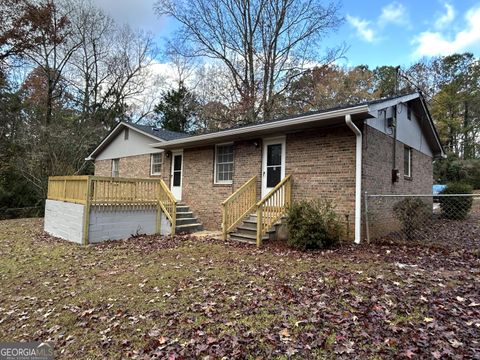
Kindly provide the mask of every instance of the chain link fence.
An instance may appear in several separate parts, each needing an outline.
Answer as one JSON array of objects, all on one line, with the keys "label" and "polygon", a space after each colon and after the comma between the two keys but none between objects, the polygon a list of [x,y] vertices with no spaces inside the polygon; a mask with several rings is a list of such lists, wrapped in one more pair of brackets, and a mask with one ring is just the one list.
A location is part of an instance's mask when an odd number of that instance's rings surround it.
[{"label": "chain link fence", "polygon": [[377,195],[365,194],[365,211],[366,235],[367,241],[392,240],[430,242],[438,244],[442,243],[461,242],[465,244],[471,243],[478,249],[480,241],[480,194],[447,194],[433,195],[429,194],[419,195]]}]

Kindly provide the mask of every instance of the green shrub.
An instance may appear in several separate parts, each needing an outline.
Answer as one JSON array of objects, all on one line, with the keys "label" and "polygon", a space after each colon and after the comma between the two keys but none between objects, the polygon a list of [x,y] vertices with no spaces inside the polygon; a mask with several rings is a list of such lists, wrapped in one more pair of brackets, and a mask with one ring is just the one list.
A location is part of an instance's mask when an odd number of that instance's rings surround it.
[{"label": "green shrub", "polygon": [[286,222],[288,230],[288,245],[296,249],[302,250],[313,249],[322,249],[331,247],[339,242],[343,232],[343,228],[335,211],[331,201],[324,201],[317,200],[309,202],[305,201],[292,204],[288,211],[288,217]]},{"label": "green shrub", "polygon": [[393,208],[394,215],[402,224],[403,230],[405,233],[407,240],[413,240],[414,231],[427,224],[432,213],[432,207],[419,198],[409,197],[396,203]]},{"label": "green shrub", "polygon": [[[442,216],[448,219],[461,220],[466,218],[472,206],[473,201],[472,197],[467,196],[459,197],[440,197],[440,204]],[[473,190],[471,186],[467,184],[463,183],[452,183],[447,185],[446,189],[444,189],[440,194],[472,194]]]},{"label": "green shrub", "polygon": [[449,153],[447,159],[440,159],[434,162],[434,178],[437,183],[449,183],[462,182],[470,185],[475,189],[480,189],[480,159],[459,159],[454,153]]}]

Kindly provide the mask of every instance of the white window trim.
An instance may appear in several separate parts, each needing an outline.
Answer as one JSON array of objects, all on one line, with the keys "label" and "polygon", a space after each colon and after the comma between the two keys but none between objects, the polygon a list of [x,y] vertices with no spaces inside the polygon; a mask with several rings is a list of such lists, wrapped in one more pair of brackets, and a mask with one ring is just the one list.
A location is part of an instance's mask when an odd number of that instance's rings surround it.
[{"label": "white window trim", "polygon": [[[408,173],[405,173],[405,168],[404,171],[404,177],[407,178],[412,178],[412,148],[407,146],[404,146],[404,157],[406,148],[408,151]],[[404,165],[405,163],[405,158],[404,160]]]},{"label": "white window trim", "polygon": [[282,146],[281,180],[285,179],[286,173],[286,136],[278,136],[274,137],[267,137],[262,139],[263,148],[262,149],[262,163],[261,167],[262,171],[261,184],[261,194],[262,198],[270,192],[272,188],[267,188],[267,178],[266,174],[267,172],[267,146],[270,145],[280,143],[282,144]]},{"label": "white window trim", "polygon": [[[219,146],[232,145],[233,147],[234,143],[232,142],[229,142],[225,143],[215,144],[214,159],[214,184],[219,185],[229,185],[233,184],[233,169],[232,172],[232,180],[217,180],[217,149]],[[235,153],[235,149],[233,149],[233,158],[232,165],[234,166]]]},{"label": "white window trim", "polygon": [[[154,153],[150,154],[150,175],[155,176],[161,175],[163,170],[164,160],[163,156],[163,152],[158,152],[160,153]],[[157,155],[155,154],[160,154],[161,156],[161,165],[162,171],[158,172],[154,172],[153,169],[153,163],[154,155]]]}]

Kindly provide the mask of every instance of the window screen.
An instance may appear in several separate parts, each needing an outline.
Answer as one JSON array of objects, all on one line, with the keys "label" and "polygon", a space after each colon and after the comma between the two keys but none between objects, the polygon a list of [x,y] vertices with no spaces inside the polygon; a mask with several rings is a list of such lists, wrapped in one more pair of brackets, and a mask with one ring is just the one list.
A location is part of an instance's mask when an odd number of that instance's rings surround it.
[{"label": "window screen", "polygon": [[162,170],[163,158],[163,154],[161,153],[151,154],[151,174],[153,175],[157,175],[161,174]]},{"label": "window screen", "polygon": [[181,186],[181,182],[182,162],[182,155],[174,155],[173,158],[173,186]]},{"label": "window screen", "polygon": [[215,167],[216,165],[216,176],[215,183],[231,183],[233,179],[233,161],[234,157],[233,152],[233,144],[229,144],[225,145],[216,145],[216,156],[215,158],[216,162]]},{"label": "window screen", "polygon": [[404,176],[407,177],[411,177],[412,164],[412,153],[411,148],[405,146],[404,149]]},{"label": "window screen", "polygon": [[272,145],[268,145],[267,150],[267,187],[270,188],[275,187],[281,180],[282,158],[282,144],[274,144]]},{"label": "window screen", "polygon": [[112,162],[112,177],[118,177],[119,175],[119,159],[113,159]]}]

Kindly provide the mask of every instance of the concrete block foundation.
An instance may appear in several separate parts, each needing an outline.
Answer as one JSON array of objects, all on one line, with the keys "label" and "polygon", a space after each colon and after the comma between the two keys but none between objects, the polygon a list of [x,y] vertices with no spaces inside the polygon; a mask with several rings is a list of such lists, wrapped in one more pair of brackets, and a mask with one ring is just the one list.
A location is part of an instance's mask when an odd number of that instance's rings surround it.
[{"label": "concrete block foundation", "polygon": [[[155,207],[146,207],[140,208],[117,206],[101,207],[91,206],[90,209],[88,229],[88,243],[99,243],[108,240],[114,240],[125,239],[135,235],[151,235],[156,233],[157,225],[157,211]],[[46,200],[45,211],[44,230],[48,233],[54,236],[77,243],[82,244],[84,237],[84,223],[86,214],[85,205],[53,200]],[[171,232],[171,225],[163,212],[160,215],[161,224],[160,229],[160,235],[169,235]]]}]

